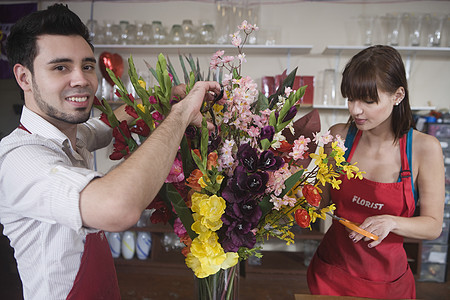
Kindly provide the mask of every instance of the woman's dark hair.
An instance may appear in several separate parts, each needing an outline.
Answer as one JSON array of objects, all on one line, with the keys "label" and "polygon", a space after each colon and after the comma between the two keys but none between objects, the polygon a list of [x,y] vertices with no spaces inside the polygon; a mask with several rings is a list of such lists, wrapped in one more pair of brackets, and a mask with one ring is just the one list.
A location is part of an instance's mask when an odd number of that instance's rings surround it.
[{"label": "woman's dark hair", "polygon": [[66,5],[60,4],[55,4],[44,10],[35,12],[21,19],[12,27],[7,39],[6,50],[9,62],[11,67],[18,63],[28,68],[33,74],[33,63],[38,51],[36,42],[38,37],[42,35],[78,35],[84,38],[93,50],[93,46],[90,41],[88,28],[83,23],[77,15],[70,10]]},{"label": "woman's dark hair", "polygon": [[[399,87],[403,87],[405,91],[404,97],[398,106],[394,106],[392,116],[392,128],[396,141],[402,136],[407,133],[410,128],[414,126],[412,114],[409,101],[409,96],[405,69],[400,53],[392,47],[381,45],[376,45],[365,49],[354,56],[345,67],[341,85],[341,93],[344,98],[367,101],[368,102],[374,101],[378,104],[379,98],[377,89],[384,92],[393,94],[397,91]],[[354,122],[350,116],[349,125],[354,125]]]}]

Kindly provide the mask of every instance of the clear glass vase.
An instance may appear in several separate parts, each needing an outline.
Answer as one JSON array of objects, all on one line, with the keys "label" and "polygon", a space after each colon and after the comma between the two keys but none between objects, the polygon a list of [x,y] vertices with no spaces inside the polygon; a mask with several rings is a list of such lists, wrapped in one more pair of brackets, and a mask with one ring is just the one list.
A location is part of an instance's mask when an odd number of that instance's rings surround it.
[{"label": "clear glass vase", "polygon": [[215,274],[209,276],[205,278],[199,278],[195,277],[195,284],[196,298],[194,299],[201,300],[237,300],[239,291],[239,263],[234,266],[225,270],[221,269]]}]

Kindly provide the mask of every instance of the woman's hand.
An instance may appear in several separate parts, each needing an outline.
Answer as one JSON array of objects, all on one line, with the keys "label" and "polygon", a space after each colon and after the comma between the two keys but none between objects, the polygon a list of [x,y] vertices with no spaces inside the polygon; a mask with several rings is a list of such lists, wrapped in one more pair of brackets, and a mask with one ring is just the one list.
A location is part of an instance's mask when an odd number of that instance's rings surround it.
[{"label": "woman's hand", "polygon": [[[378,240],[372,242],[368,244],[368,248],[372,248],[380,244],[388,235],[392,231],[397,227],[397,223],[394,216],[388,215],[380,215],[378,216],[373,216],[369,217],[361,224],[358,226],[361,228],[378,236]],[[367,242],[372,240],[371,239],[354,231],[350,231],[349,238],[351,239],[356,243],[363,239]]]}]

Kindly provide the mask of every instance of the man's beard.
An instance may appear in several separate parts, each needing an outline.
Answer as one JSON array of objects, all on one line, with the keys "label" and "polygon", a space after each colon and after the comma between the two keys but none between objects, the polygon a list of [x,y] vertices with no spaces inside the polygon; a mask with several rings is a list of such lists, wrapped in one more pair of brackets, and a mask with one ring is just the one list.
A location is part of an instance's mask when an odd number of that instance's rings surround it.
[{"label": "man's beard", "polygon": [[35,99],[38,106],[47,116],[60,121],[71,124],[78,124],[86,122],[90,116],[90,109],[86,111],[86,108],[79,108],[80,113],[70,114],[59,110],[53,106],[48,103],[44,101],[40,93],[39,88],[33,77],[33,84],[34,88],[33,93]]}]

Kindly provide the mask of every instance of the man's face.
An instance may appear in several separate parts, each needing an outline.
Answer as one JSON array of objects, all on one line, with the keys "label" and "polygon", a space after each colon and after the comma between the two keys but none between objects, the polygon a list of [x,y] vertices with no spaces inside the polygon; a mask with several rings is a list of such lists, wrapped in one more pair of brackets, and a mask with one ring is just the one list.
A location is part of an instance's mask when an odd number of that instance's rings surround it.
[{"label": "man's face", "polygon": [[32,76],[32,97],[27,103],[30,108],[51,123],[57,127],[85,122],[89,117],[94,98],[98,85],[98,79],[95,71],[96,61],[93,53],[89,45],[81,36],[44,35],[37,38],[37,47],[38,53],[34,61],[34,73]]}]

